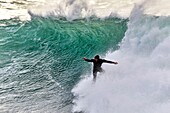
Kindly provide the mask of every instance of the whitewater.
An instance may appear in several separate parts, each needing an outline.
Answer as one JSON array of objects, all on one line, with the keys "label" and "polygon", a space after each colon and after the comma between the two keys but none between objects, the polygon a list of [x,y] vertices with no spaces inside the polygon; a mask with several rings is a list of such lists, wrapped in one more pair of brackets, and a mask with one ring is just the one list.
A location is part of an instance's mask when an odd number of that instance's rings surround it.
[{"label": "whitewater", "polygon": [[[159,113],[170,113],[170,55],[170,0],[78,0],[1,0],[0,3],[0,83],[0,112],[19,112],[71,113]],[[93,58],[95,54],[99,54],[103,58],[110,60],[117,61],[118,65],[103,64],[104,73],[99,74],[95,83],[92,80],[91,70],[92,66],[83,61],[83,57]]]},{"label": "whitewater", "polygon": [[4,15],[0,17],[0,20],[7,19],[15,18],[19,18],[22,21],[31,20],[31,15],[43,16],[44,17],[52,16],[61,17],[65,17],[69,20],[72,20],[82,18],[87,18],[93,16],[95,16],[99,18],[113,17],[128,18],[130,15],[132,10],[136,3],[137,4],[141,4],[144,8],[144,14],[148,14],[156,16],[168,16],[170,15],[169,4],[169,0],[118,0],[69,0],[25,0],[27,1],[21,0],[1,0],[0,3],[1,7],[0,8],[0,15]]},{"label": "whitewater", "polygon": [[100,75],[99,76],[95,85],[91,80],[91,76],[86,75],[86,77],[82,79],[72,91],[75,96],[77,97],[74,101],[75,104],[73,108],[73,112],[79,111],[80,112],[82,111],[86,113],[170,113],[170,63],[170,48],[169,44],[170,40],[170,30],[169,32],[170,24],[170,16],[162,16],[158,17],[144,14],[144,7],[141,5],[136,5],[132,11],[130,15],[128,24],[128,28],[118,50],[114,52],[108,52],[105,58],[108,59],[116,60],[120,63],[117,66],[103,65],[105,73]]}]

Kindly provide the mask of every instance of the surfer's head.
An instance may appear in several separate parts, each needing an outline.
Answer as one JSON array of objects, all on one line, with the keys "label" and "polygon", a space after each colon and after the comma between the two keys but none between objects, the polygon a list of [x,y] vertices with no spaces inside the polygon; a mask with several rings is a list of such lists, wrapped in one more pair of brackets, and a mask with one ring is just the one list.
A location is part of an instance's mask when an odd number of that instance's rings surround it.
[{"label": "surfer's head", "polygon": [[99,55],[97,55],[93,58],[97,60],[100,58]]}]

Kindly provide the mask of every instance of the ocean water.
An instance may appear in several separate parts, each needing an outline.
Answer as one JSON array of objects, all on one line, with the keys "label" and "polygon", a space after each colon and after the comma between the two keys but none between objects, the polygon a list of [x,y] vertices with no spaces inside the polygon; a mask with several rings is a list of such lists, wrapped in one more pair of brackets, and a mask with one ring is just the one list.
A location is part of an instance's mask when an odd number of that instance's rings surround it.
[{"label": "ocean water", "polygon": [[[169,113],[170,111],[170,46],[170,17],[169,0],[150,0],[146,1],[142,0],[88,0],[52,0],[48,1],[44,0],[11,0],[7,1],[0,0],[0,11],[0,113],[90,113]],[[119,65],[103,64],[104,73],[98,75],[95,84],[92,79],[91,68],[92,64],[83,61],[83,57],[92,58],[97,54],[102,55],[100,57],[119,62]]]}]

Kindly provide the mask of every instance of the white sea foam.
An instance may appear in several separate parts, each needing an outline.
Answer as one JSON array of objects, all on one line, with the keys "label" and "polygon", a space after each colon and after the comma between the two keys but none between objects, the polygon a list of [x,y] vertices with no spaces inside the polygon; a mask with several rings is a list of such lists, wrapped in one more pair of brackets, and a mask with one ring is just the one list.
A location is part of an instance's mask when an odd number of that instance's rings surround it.
[{"label": "white sea foam", "polygon": [[46,4],[39,4],[39,7],[36,7],[30,10],[35,14],[38,15],[46,16],[49,15],[63,16],[69,18],[67,19],[84,18],[94,15],[100,18],[104,18],[110,16],[116,16],[124,18],[130,17],[129,16],[135,4],[139,4],[143,3],[144,11],[145,9],[144,13],[159,16],[166,16],[170,15],[170,1],[166,0],[122,0],[63,0],[58,0],[56,1],[52,0],[48,1],[44,3]]},{"label": "white sea foam", "polygon": [[143,6],[135,6],[131,14],[129,23],[128,24],[128,29],[122,42],[120,45],[120,49],[112,53],[108,53],[106,56],[106,59],[115,60],[119,62],[119,65],[114,65],[104,64],[103,67],[105,69],[105,73],[97,78],[96,84],[90,84],[90,76],[88,79],[84,79],[72,90],[73,94],[77,97],[74,101],[75,104],[73,108],[73,112],[78,111],[83,111],[86,113],[170,113],[170,63],[170,44],[169,46],[170,38],[170,17],[159,17],[159,18],[146,15],[143,14]]},{"label": "white sea foam", "polygon": [[70,20],[81,18],[86,18],[92,16],[96,16],[100,18],[104,18],[110,16],[114,16],[124,18],[128,18],[135,4],[139,4],[144,3],[143,5],[144,9],[144,13],[159,16],[169,16],[170,14],[170,1],[168,0],[31,0],[27,1],[23,0],[11,0],[5,1],[1,2],[0,3],[1,7],[0,12],[0,19],[9,19],[18,17],[22,20],[30,20],[31,18],[28,12],[32,13],[31,14],[45,17],[50,16],[56,16],[56,17],[60,16],[65,17]]}]

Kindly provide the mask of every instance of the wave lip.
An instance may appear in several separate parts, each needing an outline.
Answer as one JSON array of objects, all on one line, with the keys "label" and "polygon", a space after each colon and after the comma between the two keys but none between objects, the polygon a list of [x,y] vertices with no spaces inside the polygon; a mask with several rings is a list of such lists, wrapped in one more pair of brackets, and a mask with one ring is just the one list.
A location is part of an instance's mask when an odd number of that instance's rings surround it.
[{"label": "wave lip", "polygon": [[[146,14],[158,16],[166,16],[170,15],[169,7],[167,4],[169,3],[170,5],[169,1],[164,0],[160,1],[156,0],[157,1],[149,0],[150,1],[142,0],[125,0],[127,1],[121,0],[99,0],[101,1],[93,0],[88,0],[90,1],[84,0],[59,0],[55,1],[51,0],[52,1],[45,1],[44,4],[39,4],[38,7],[32,7],[30,10],[31,13],[35,15],[44,16],[42,17],[47,17],[52,15],[58,17],[65,17],[69,20],[71,20],[83,18],[87,18],[93,16],[100,18],[112,17],[127,18],[129,17],[132,10],[136,3],[137,4],[143,4],[144,10],[145,10],[144,13]],[[164,7],[165,5],[166,9]]]},{"label": "wave lip", "polygon": [[7,19],[15,18],[19,17],[19,19],[23,21],[27,20],[31,20],[31,16],[38,16],[47,17],[51,16],[60,17],[64,17],[70,20],[78,19],[87,18],[94,16],[101,18],[112,17],[127,18],[129,17],[132,10],[135,4],[143,4],[144,9],[144,13],[147,14],[157,16],[169,16],[170,14],[169,4],[170,1],[164,0],[148,0],[150,1],[142,0],[99,0],[101,1],[93,0],[31,0],[27,1],[23,0],[18,1],[16,0],[12,0],[8,2],[4,1],[3,3],[1,0],[0,5],[2,6],[0,12],[1,17],[0,20]]}]

